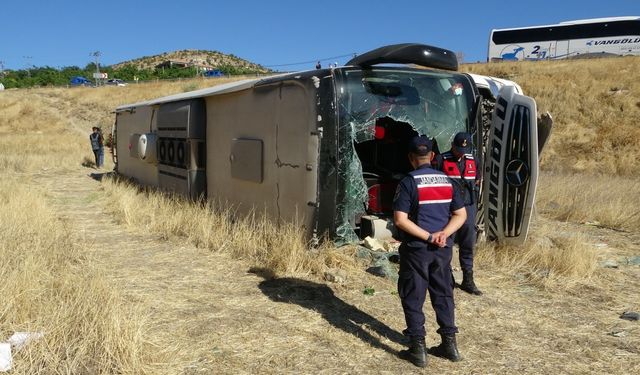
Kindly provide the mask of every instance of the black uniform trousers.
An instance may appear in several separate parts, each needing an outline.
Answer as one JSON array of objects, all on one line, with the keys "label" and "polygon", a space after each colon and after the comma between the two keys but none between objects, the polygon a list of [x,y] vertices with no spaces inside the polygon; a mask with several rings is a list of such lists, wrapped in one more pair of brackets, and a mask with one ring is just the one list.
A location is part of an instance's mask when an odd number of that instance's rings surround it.
[{"label": "black uniform trousers", "polygon": [[95,159],[95,162],[96,166],[99,166],[99,151],[100,153],[99,149],[97,149],[93,150],[93,151]]},{"label": "black uniform trousers", "polygon": [[407,328],[403,333],[407,336],[425,337],[425,316],[423,310],[427,290],[428,290],[432,306],[435,312],[437,324],[439,325],[438,333],[445,335],[450,335],[458,332],[455,322],[453,291],[453,284],[451,276],[452,247],[441,248],[431,245],[419,248],[410,247],[403,243],[400,247],[400,266],[398,284],[398,291],[404,312]]},{"label": "black uniform trousers", "polygon": [[459,259],[461,267],[463,271],[473,271],[474,250],[476,241],[477,234],[475,221],[476,221],[477,208],[475,204],[465,206],[467,217],[466,221],[454,235],[455,242],[459,245]]}]

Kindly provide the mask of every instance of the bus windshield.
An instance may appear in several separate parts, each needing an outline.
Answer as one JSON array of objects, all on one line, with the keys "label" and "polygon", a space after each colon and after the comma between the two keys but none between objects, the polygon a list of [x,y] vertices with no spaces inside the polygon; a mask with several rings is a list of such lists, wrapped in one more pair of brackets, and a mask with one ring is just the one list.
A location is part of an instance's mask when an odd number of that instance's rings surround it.
[{"label": "bus windshield", "polygon": [[474,99],[474,91],[468,78],[461,74],[414,69],[384,68],[365,70],[346,68],[340,71],[342,78],[337,85],[338,123],[338,190],[336,220],[336,243],[353,241],[357,239],[354,229],[358,227],[361,216],[367,214],[390,218],[392,214],[392,201],[397,184],[412,168],[407,157],[407,144],[413,136],[424,135],[435,139],[441,151],[447,151],[456,132],[468,130]]},{"label": "bus windshield", "polygon": [[340,127],[348,126],[354,130],[354,142],[360,142],[376,139],[376,129],[381,137],[381,129],[400,124],[408,124],[417,134],[435,138],[439,145],[446,147],[456,133],[467,129],[474,96],[469,80],[463,75],[453,73],[413,70],[372,70],[345,70],[345,79],[339,94],[340,116]]}]

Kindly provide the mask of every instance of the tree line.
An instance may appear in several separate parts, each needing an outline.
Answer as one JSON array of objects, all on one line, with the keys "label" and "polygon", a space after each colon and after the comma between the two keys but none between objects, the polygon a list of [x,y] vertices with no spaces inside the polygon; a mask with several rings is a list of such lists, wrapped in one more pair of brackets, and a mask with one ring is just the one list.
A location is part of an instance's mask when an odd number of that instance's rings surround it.
[{"label": "tree line", "polygon": [[[94,82],[93,75],[96,71],[95,63],[90,63],[83,68],[72,66],[57,68],[47,66],[16,70],[5,70],[0,76],[0,82],[7,88],[22,88],[48,86],[64,86],[69,85],[72,78],[80,75]],[[140,69],[136,66],[128,64],[114,70],[109,66],[100,67],[100,72],[107,73],[109,78],[115,78],[127,81],[133,81],[136,77],[139,81],[162,79],[191,78],[203,73],[194,67],[182,68],[178,67],[146,69]],[[229,65],[225,65],[217,68],[226,75],[242,75],[260,73],[256,69],[240,67]]]}]

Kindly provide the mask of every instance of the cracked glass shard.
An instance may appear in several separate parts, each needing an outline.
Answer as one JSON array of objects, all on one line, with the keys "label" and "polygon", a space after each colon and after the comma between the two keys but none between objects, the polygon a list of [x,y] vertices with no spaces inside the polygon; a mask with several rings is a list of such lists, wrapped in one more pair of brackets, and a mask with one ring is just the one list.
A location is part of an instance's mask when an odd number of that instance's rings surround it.
[{"label": "cracked glass shard", "polygon": [[406,144],[414,135],[425,135],[435,139],[440,151],[447,151],[456,132],[468,130],[474,94],[470,81],[462,74],[444,72],[389,69],[382,68],[367,70],[347,70],[338,96],[339,119],[338,166],[339,186],[336,222],[336,243],[341,244],[359,240],[354,230],[363,214],[373,214],[388,217],[392,215],[391,203],[397,182],[411,169],[406,156]]}]

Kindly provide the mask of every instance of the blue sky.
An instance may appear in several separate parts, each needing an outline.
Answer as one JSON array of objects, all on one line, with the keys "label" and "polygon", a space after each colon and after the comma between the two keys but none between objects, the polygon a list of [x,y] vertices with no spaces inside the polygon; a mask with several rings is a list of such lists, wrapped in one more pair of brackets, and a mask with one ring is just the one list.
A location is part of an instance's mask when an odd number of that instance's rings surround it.
[{"label": "blue sky", "polygon": [[[112,64],[135,58],[181,49],[197,49],[216,50],[238,56],[266,66],[283,65],[322,59],[325,66],[334,61],[345,63],[349,57],[332,58],[353,53],[360,53],[388,44],[411,42],[425,43],[464,53],[466,62],[485,61],[490,29],[548,24],[569,20],[617,16],[640,16],[640,0],[577,0],[499,1],[495,0],[453,1],[403,1],[399,0],[337,1],[257,1],[155,0],[113,0],[102,2],[61,0],[57,1],[5,0],[0,2],[0,58],[5,68],[20,69],[30,66],[83,66],[92,61],[91,52],[101,51],[100,64]],[[273,67],[279,70],[301,70],[311,68],[315,63]]]}]

